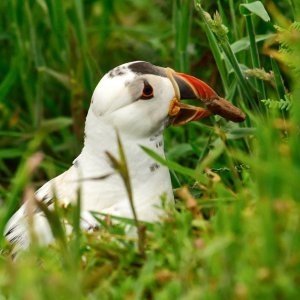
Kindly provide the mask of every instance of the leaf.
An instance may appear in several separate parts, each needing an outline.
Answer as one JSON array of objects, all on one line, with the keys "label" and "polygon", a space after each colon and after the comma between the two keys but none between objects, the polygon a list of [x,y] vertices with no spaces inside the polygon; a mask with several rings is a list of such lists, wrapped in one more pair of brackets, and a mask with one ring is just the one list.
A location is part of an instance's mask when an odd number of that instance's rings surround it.
[{"label": "leaf", "polygon": [[274,75],[274,76],[276,87],[277,94],[279,99],[283,99],[285,94],[285,88],[284,84],[280,71],[279,67],[276,61],[271,57],[271,64]]},{"label": "leaf", "polygon": [[114,167],[119,173],[125,185],[134,221],[135,221],[135,225],[137,229],[138,237],[138,248],[141,256],[144,257],[145,253],[145,226],[138,221],[138,217],[137,215],[133,198],[133,193],[131,184],[131,180],[129,172],[125,153],[123,145],[118,131],[116,130],[118,149],[120,160],[114,157],[110,152],[106,151],[107,155]]},{"label": "leaf", "polygon": [[179,158],[189,154],[192,153],[193,149],[191,145],[187,143],[182,143],[184,144],[180,144],[176,145],[170,149],[167,153],[167,155],[168,159],[175,160]]},{"label": "leaf", "polygon": [[24,155],[24,149],[13,148],[10,148],[6,149],[0,149],[0,157],[1,159],[20,157]]},{"label": "leaf", "polygon": [[225,144],[222,140],[221,138],[217,138],[212,145],[213,145],[213,147],[209,152],[207,155],[201,162],[198,166],[197,169],[199,172],[203,170],[215,161],[225,150]]},{"label": "leaf", "polygon": [[54,131],[56,131],[69,126],[73,123],[73,120],[71,118],[63,117],[59,117],[52,119],[43,121],[41,125],[42,130],[46,131],[48,133]]},{"label": "leaf", "polygon": [[9,196],[6,203],[6,209],[0,212],[0,245],[3,241],[3,237],[4,237],[3,233],[6,225],[10,218],[16,210],[19,204],[21,191],[23,191],[26,185],[30,180],[34,170],[39,164],[42,158],[41,153],[35,153],[29,156],[27,151],[23,155],[23,160],[20,164],[17,171],[16,170],[15,176],[11,183]]},{"label": "leaf", "polygon": [[19,56],[14,58],[9,69],[9,70],[4,78],[1,82],[0,87],[0,102],[1,102],[13,87],[17,79],[18,75],[18,70],[20,62],[20,58]]},{"label": "leaf", "polygon": [[269,99],[262,99],[261,102],[266,106],[269,108],[274,108],[279,109],[283,111],[289,111],[292,106],[292,100],[291,96],[285,95],[284,94],[284,99],[277,100]]},{"label": "leaf", "polygon": [[232,236],[227,234],[221,237],[216,238],[211,240],[210,242],[201,253],[201,256],[205,258],[211,257],[217,253],[225,252],[223,251],[233,242],[233,238]]},{"label": "leaf", "polygon": [[38,207],[44,214],[47,219],[49,224],[51,228],[51,230],[54,236],[62,245],[65,249],[67,246],[67,238],[62,221],[61,221],[57,212],[58,211],[53,211],[49,209],[47,205],[40,201],[36,201],[36,204]]},{"label": "leaf", "polygon": [[[246,37],[237,41],[232,44],[231,45],[232,51],[235,53],[237,53],[244,50],[248,49],[250,46],[250,41],[248,37]],[[271,33],[272,34],[256,35],[255,38],[256,43],[262,41],[266,40],[275,36],[275,34]]]},{"label": "leaf", "polygon": [[203,174],[199,172],[197,172],[189,168],[182,166],[175,162],[167,160],[161,156],[151,149],[143,146],[139,146],[151,157],[158,162],[163,165],[168,167],[168,168],[184,175],[186,175],[195,179],[196,180],[203,182],[201,183],[205,183],[208,181],[207,180]]},{"label": "leaf", "polygon": [[229,139],[238,139],[247,137],[256,133],[256,129],[251,127],[248,127],[244,128],[235,128],[226,133],[226,138]]},{"label": "leaf", "polygon": [[[205,17],[204,10],[201,8],[200,1],[196,1],[196,5],[195,3],[196,8],[199,12],[204,26],[204,30],[206,33],[207,38],[213,55],[215,60],[222,79],[222,83],[226,94],[228,91],[229,85],[227,77],[227,73],[226,68],[223,62],[223,56],[220,48],[218,45],[216,38],[213,33]],[[199,22],[200,27],[201,26],[201,22]]]},{"label": "leaf", "polygon": [[270,21],[270,18],[261,1],[255,1],[255,2],[244,4],[240,4],[240,12],[245,16],[246,16],[252,13],[256,15],[266,22]]},{"label": "leaf", "polygon": [[56,71],[52,69],[48,68],[44,66],[40,67],[38,67],[38,71],[42,73],[45,73],[50,76],[54,78],[68,89],[72,88],[71,87],[70,81],[70,77],[67,75]]}]

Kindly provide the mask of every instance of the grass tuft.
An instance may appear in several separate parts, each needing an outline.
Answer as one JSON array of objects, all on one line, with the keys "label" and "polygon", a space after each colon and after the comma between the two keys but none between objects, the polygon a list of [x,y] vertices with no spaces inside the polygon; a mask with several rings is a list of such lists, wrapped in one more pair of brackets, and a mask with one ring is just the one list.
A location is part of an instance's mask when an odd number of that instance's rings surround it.
[{"label": "grass tuft", "polygon": [[[114,66],[128,61],[143,60],[191,73],[207,82],[219,93],[245,111],[248,120],[242,124],[232,124],[216,116],[202,122],[191,123],[184,127],[168,128],[165,133],[166,159],[149,149],[143,148],[147,154],[170,169],[177,201],[173,207],[164,204],[165,216],[159,223],[141,225],[138,221],[93,214],[99,222],[99,230],[89,233],[80,231],[80,196],[76,205],[65,208],[56,207],[52,211],[40,204],[51,225],[56,241],[48,247],[41,247],[35,243],[12,263],[10,248],[1,235],[0,278],[0,298],[17,299],[170,299],[257,299],[299,299],[300,227],[299,179],[300,175],[300,143],[299,134],[300,112],[299,54],[300,50],[299,1],[208,1],[174,0],[149,2],[133,0],[119,1],[40,0],[36,1],[0,1],[0,181],[0,234],[11,215],[30,193],[45,182],[64,171],[80,151],[83,137],[83,123],[93,89],[103,74]],[[126,166],[126,160],[119,140],[119,157],[108,156],[122,176],[131,201],[130,180]],[[140,228],[138,238],[126,235],[128,224]],[[72,235],[67,235],[63,218],[74,227]]]}]

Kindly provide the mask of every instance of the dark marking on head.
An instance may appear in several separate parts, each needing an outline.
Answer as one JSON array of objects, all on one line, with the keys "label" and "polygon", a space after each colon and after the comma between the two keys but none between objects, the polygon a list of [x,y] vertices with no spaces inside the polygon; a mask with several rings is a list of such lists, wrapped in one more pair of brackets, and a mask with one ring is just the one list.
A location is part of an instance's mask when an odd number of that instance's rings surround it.
[{"label": "dark marking on head", "polygon": [[159,76],[164,77],[166,77],[166,72],[165,74],[164,68],[152,65],[152,64],[142,61],[144,62],[136,62],[129,65],[128,68],[132,71],[138,74],[150,74]]},{"label": "dark marking on head", "polygon": [[121,76],[125,74],[126,72],[125,73],[125,68],[123,67],[119,67],[121,66],[117,67],[110,71],[108,74],[109,77],[112,78],[116,76]]},{"label": "dark marking on head", "polygon": [[77,168],[79,167],[79,163],[76,159],[73,163],[74,167]]}]

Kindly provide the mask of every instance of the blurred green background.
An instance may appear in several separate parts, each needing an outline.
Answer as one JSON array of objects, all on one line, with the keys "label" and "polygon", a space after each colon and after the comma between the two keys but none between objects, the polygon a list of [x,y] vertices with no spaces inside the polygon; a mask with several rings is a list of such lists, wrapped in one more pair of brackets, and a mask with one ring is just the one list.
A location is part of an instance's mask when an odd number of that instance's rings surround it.
[{"label": "blurred green background", "polygon": [[[67,238],[58,217],[63,216],[76,224],[76,208],[54,211],[51,223],[63,229],[55,245],[45,249],[35,245],[14,263],[10,259],[8,246],[2,241],[2,254],[0,258],[0,298],[9,299],[151,299],[298,299],[300,279],[300,207],[299,203],[300,149],[299,127],[300,119],[300,67],[300,5],[297,0],[260,1],[122,0],[2,0],[0,4],[0,159],[0,233],[8,219],[24,199],[24,191],[40,187],[44,182],[66,170],[81,150],[85,117],[93,90],[102,76],[113,67],[129,61],[142,60],[192,74],[207,82],[220,94],[245,111],[248,120],[238,125],[215,117],[179,128],[168,128],[165,133],[166,163],[171,170],[173,185],[178,198],[175,208],[166,208],[170,217],[147,228],[144,244],[146,256],[139,254],[136,242],[126,237],[122,224],[111,226],[103,224],[99,232],[89,234],[77,232]],[[30,165],[38,150],[44,154],[42,161],[30,172]]]}]

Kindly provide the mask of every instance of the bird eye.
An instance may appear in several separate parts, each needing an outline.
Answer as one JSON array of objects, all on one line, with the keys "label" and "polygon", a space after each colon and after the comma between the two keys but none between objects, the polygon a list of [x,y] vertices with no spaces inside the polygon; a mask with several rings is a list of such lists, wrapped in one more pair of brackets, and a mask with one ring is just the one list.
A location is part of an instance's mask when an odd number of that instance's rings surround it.
[{"label": "bird eye", "polygon": [[146,81],[144,83],[144,87],[142,92],[141,99],[146,100],[153,98],[153,89],[151,85]]}]

